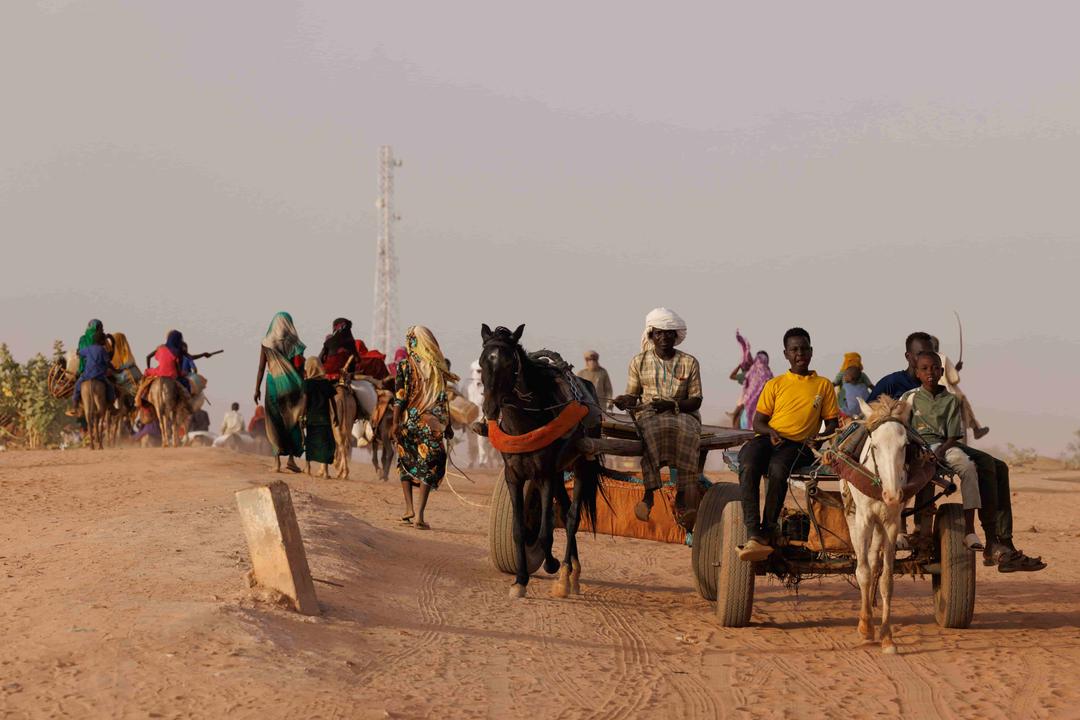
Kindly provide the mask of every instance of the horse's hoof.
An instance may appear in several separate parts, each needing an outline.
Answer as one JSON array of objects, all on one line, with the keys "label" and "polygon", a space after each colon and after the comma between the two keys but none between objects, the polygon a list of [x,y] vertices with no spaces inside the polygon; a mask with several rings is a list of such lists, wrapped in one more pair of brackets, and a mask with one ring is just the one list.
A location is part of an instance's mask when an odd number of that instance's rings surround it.
[{"label": "horse's hoof", "polygon": [[553,597],[561,599],[568,597],[570,590],[570,568],[564,565],[560,568],[558,576],[552,587],[551,594]]},{"label": "horse's hoof", "polygon": [[559,561],[552,557],[550,557],[544,560],[544,569],[546,573],[550,574],[554,574],[559,571],[561,565]]},{"label": "horse's hoof", "polygon": [[526,597],[526,586],[514,583],[509,590],[509,597],[512,599],[520,599]]}]

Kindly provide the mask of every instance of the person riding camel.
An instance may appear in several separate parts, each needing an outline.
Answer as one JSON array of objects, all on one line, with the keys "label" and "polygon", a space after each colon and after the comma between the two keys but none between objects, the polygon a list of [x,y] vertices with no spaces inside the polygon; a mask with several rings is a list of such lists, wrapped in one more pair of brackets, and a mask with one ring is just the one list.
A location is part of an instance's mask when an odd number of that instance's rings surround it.
[{"label": "person riding camel", "polygon": [[142,377],[142,373],[137,364],[129,343],[124,333],[117,332],[106,337],[111,340],[112,350],[112,365],[114,369],[116,382],[121,394],[130,399],[134,397]]},{"label": "person riding camel", "polygon": [[318,359],[322,366],[325,379],[335,383],[345,374],[356,372],[356,365],[360,359],[352,332],[352,322],[345,318],[338,318],[333,321],[331,334],[327,335]]},{"label": "person riding camel", "polygon": [[81,400],[81,387],[84,381],[97,380],[102,381],[106,388],[107,403],[112,403],[115,398],[115,391],[112,380],[113,369],[110,356],[106,346],[106,339],[104,334],[99,328],[92,339],[91,343],[79,349],[78,353],[83,366],[82,371],[75,383],[72,399],[72,407],[65,413],[73,417],[77,416]]},{"label": "person riding camel", "polygon": [[356,350],[359,357],[356,366],[356,374],[365,376],[379,382],[384,381],[391,377],[390,371],[387,367],[385,354],[375,349],[369,349],[362,339],[356,339]]},{"label": "person riding camel", "polygon": [[700,500],[699,479],[701,468],[700,450],[702,389],[699,363],[696,358],[675,348],[685,340],[687,330],[684,320],[668,308],[656,308],[647,315],[641,343],[642,350],[629,364],[626,392],[613,400],[618,409],[630,411],[643,443],[642,472],[645,490],[643,499],[635,508],[635,514],[640,521],[647,522],[654,502],[654,492],[662,486],[660,467],[667,466],[677,473],[676,520],[687,530],[693,529]]},{"label": "person riding camel", "polygon": [[[147,378],[172,378],[190,394],[191,390],[190,383],[183,369],[183,359],[185,355],[185,345],[182,333],[177,330],[170,330],[165,343],[157,347],[153,353],[147,355],[146,360],[147,369],[143,376]],[[151,367],[151,360],[156,361],[156,366]]]}]

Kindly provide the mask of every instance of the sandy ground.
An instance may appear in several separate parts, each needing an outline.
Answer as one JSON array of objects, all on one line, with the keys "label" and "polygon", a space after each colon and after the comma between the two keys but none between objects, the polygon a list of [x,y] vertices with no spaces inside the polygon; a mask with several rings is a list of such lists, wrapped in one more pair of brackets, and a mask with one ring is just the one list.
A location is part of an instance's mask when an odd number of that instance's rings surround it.
[{"label": "sandy ground", "polygon": [[[253,600],[243,581],[248,562],[232,493],[268,479],[266,460],[217,449],[5,453],[0,459],[3,521],[0,525],[0,717],[311,717],[745,718],[902,717],[1055,718],[1080,716],[1080,480],[1080,474],[1045,468],[1015,474],[1018,544],[1053,561],[1043,573],[1005,575],[980,567],[976,620],[969,631],[943,631],[933,623],[928,580],[898,579],[898,655],[889,657],[855,640],[856,591],[841,578],[804,582],[797,594],[775,582],[759,582],[753,626],[733,631],[716,626],[710,605],[694,592],[688,548],[602,536],[582,541],[584,597],[566,600],[549,599],[550,578],[535,577],[526,601],[507,599],[509,580],[487,562],[486,510],[462,503],[446,488],[433,496],[428,533],[399,525],[400,486],[375,481],[369,466],[357,464],[352,481],[290,479],[313,574],[338,585],[316,584],[324,615],[309,619]],[[493,476],[454,484],[471,502],[486,504]]]}]

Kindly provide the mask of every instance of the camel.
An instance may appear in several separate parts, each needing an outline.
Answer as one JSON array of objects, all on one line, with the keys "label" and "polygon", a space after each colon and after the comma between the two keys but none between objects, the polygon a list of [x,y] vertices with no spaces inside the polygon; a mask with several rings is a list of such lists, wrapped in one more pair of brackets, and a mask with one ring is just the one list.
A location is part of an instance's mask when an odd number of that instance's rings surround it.
[{"label": "camel", "polygon": [[87,427],[90,449],[104,449],[104,438],[105,428],[108,417],[107,394],[107,388],[104,381],[93,379],[83,380],[80,390],[80,398]]},{"label": "camel", "polygon": [[336,447],[335,452],[334,466],[338,479],[348,479],[350,470],[349,466],[352,448],[352,439],[351,430],[357,417],[359,405],[356,394],[350,385],[338,384],[336,388],[334,400],[334,407],[336,411],[333,428]]},{"label": "camel", "polygon": [[180,389],[175,379],[171,378],[154,377],[150,385],[147,395],[151,404],[155,410],[159,423],[162,441],[162,447],[179,447],[179,427],[182,420],[183,402]]},{"label": "camel", "polygon": [[876,579],[881,599],[880,641],[883,652],[891,654],[896,652],[891,630],[891,603],[893,591],[893,571],[907,476],[905,461],[912,407],[910,403],[897,401],[885,396],[870,405],[858,399],[869,434],[861,452],[860,463],[873,473],[880,483],[882,499],[878,500],[867,496],[852,484],[841,479],[841,486],[849,489],[855,512],[847,515],[849,531],[856,557],[856,578],[859,586],[861,603],[859,612],[858,633],[864,641],[874,641],[872,609],[874,604],[874,583]]}]

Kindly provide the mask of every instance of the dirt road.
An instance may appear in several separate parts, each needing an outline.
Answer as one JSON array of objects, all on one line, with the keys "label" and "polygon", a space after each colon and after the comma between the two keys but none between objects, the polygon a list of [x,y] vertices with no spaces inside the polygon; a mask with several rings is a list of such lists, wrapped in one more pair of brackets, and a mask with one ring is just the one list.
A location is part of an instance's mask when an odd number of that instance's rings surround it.
[{"label": "dirt road", "polygon": [[[487,562],[486,510],[462,503],[445,488],[433,496],[429,532],[399,525],[400,486],[376,481],[368,466],[356,465],[350,482],[289,476],[310,562],[317,584],[323,616],[309,619],[253,600],[242,579],[249,565],[232,493],[270,478],[263,459],[210,449],[6,453],[0,457],[0,602],[0,717],[160,717],[419,718],[423,717],[556,718],[747,718],[899,717],[1059,718],[1080,713],[1080,474],[1039,468],[1014,477],[1017,544],[1053,562],[1043,573],[1005,575],[980,567],[975,624],[967,631],[943,631],[933,623],[928,580],[897,580],[897,657],[856,642],[856,591],[842,579],[805,582],[797,594],[776,582],[759,582],[753,627],[729,631],[715,625],[711,606],[694,592],[688,548],[600,536],[582,541],[584,597],[550,600],[548,577],[536,576],[525,601],[507,599],[509,580]],[[469,501],[485,504],[494,477],[453,484]]]}]

